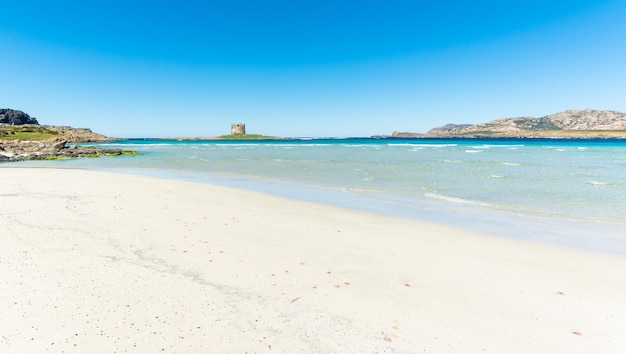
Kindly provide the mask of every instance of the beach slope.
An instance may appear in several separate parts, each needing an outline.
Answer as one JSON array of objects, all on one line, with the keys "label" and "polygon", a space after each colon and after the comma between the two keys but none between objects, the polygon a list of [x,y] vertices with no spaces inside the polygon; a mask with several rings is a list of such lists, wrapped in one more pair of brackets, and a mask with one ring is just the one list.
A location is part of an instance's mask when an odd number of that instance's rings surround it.
[{"label": "beach slope", "polygon": [[84,171],[24,168],[0,168],[0,353],[78,352],[103,353],[244,353],[424,353],[623,353],[626,349],[626,276],[626,259],[471,232],[450,227],[382,216],[211,185],[139,176]]}]

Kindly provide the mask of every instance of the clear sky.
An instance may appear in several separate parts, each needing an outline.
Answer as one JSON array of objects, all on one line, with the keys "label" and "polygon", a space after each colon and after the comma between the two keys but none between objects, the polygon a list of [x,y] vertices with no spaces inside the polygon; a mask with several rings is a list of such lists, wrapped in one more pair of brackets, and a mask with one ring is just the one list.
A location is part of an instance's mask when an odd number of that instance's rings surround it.
[{"label": "clear sky", "polygon": [[447,123],[477,123],[513,116],[541,116],[572,108],[587,108],[626,111],[626,1],[605,0],[441,1],[379,1],[303,0],[135,1],[131,0],[85,1],[61,1],[0,0],[0,108],[18,109],[38,118],[40,124],[83,126],[110,136],[133,137],[210,136],[229,133],[231,123],[244,122],[249,133],[284,136],[367,136],[402,131],[422,132]]}]

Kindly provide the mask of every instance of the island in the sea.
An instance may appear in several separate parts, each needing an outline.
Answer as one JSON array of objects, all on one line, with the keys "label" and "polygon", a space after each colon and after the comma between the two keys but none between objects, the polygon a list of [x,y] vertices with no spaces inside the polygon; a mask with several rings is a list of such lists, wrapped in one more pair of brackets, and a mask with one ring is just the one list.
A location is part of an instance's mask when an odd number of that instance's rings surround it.
[{"label": "island in the sea", "polygon": [[608,110],[578,109],[573,109],[537,118],[533,117],[522,117],[504,118],[485,123],[475,124],[449,124],[432,129],[425,134],[408,132],[393,132],[392,137],[452,137],[475,138],[498,137],[533,137],[556,138],[626,138],[626,113]]},{"label": "island in the sea", "polygon": [[232,123],[231,126],[231,130],[230,134],[226,135],[215,136],[205,137],[201,136],[195,137],[180,137],[174,138],[177,140],[273,140],[282,139],[284,138],[273,136],[269,136],[258,134],[252,134],[246,133],[246,128],[244,123]]}]

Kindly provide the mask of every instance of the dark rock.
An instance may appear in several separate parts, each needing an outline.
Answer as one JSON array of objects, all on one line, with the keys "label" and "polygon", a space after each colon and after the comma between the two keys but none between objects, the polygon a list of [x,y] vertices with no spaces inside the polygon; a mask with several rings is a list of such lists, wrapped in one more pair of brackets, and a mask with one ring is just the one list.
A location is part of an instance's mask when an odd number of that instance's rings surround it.
[{"label": "dark rock", "polygon": [[30,116],[22,111],[10,109],[0,109],[0,123],[8,124],[13,125],[22,125],[29,124],[38,125],[36,118]]}]

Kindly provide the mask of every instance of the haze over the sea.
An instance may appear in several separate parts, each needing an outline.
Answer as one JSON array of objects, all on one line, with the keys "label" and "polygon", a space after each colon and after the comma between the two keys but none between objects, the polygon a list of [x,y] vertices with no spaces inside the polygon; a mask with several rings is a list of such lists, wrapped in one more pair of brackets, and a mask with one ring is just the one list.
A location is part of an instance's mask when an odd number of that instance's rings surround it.
[{"label": "haze over the sea", "polygon": [[56,1],[1,1],[0,44],[3,49],[0,64],[4,84],[0,88],[0,107],[20,109],[38,118],[41,124],[68,125],[90,128],[105,135],[123,137],[208,136],[226,134],[231,123],[244,122],[251,133],[281,136],[366,136],[390,133],[394,130],[422,132],[447,123],[480,123],[503,117],[541,116],[573,108],[587,108],[626,111],[626,45],[626,2],[617,0],[524,1],[506,2],[482,1],[261,1],[108,1],[103,3]]}]

